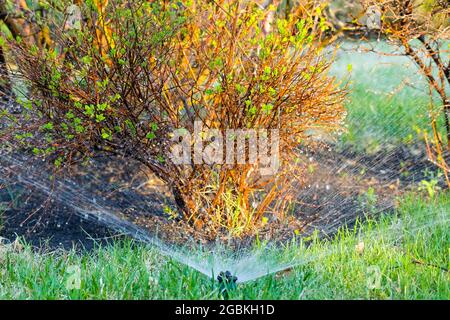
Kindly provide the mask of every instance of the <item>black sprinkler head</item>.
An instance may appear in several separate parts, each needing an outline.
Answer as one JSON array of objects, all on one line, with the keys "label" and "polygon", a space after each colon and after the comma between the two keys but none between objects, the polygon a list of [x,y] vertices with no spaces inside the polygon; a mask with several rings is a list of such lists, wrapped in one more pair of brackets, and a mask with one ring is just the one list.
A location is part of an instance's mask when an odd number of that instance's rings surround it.
[{"label": "black sprinkler head", "polygon": [[237,277],[232,275],[231,272],[227,271],[223,272],[222,270],[217,277],[217,279],[219,283],[220,294],[225,298],[223,299],[228,299],[228,293],[230,290],[234,290],[236,287],[236,283],[238,279]]}]

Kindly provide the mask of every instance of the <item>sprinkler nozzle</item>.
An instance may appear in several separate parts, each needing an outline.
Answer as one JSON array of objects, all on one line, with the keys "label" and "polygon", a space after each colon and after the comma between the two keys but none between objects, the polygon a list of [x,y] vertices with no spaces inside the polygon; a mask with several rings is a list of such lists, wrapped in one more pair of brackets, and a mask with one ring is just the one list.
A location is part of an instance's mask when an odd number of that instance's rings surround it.
[{"label": "sprinkler nozzle", "polygon": [[236,283],[238,279],[237,277],[232,275],[230,271],[224,271],[226,272],[221,271],[217,277],[217,279],[219,283],[220,294],[225,298],[223,299],[228,299],[228,294],[229,290],[234,290],[236,287]]}]

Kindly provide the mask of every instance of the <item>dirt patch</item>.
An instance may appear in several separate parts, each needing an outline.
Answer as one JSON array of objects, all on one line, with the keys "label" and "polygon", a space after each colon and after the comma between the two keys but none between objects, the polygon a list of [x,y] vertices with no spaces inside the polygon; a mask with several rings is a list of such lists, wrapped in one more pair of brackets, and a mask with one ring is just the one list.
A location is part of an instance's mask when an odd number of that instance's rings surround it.
[{"label": "dirt patch", "polygon": [[31,204],[29,208],[23,207],[19,209],[12,208],[3,213],[1,218],[2,224],[0,231],[0,236],[13,241],[19,236],[31,245],[37,248],[45,248],[50,250],[54,250],[60,248],[67,250],[74,248],[77,250],[90,250],[99,245],[103,245],[109,242],[110,240],[120,238],[119,234],[113,230],[100,224],[93,224],[91,221],[84,219],[69,209],[57,205],[47,209],[43,212],[30,217],[30,212],[35,211],[34,204],[41,203],[42,197]]}]

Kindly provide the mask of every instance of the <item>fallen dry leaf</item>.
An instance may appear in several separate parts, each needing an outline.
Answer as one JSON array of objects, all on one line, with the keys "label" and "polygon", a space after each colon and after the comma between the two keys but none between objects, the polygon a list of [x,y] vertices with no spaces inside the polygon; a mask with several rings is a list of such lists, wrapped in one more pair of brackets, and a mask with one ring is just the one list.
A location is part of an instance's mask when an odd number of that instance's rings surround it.
[{"label": "fallen dry leaf", "polygon": [[365,246],[364,241],[363,243],[362,241],[358,243],[355,247],[355,249],[358,254],[362,254],[364,251]]}]

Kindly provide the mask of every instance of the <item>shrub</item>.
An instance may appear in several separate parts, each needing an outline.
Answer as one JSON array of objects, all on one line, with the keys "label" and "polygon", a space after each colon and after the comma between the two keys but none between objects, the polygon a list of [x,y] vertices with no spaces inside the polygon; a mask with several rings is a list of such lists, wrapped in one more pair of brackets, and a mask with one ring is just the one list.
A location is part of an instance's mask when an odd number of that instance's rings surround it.
[{"label": "shrub", "polygon": [[[15,127],[15,132],[33,132],[32,148],[36,154],[46,157],[59,166],[103,152],[130,157],[144,164],[170,187],[182,217],[200,226],[207,223],[218,230],[223,227],[241,234],[261,223],[264,214],[284,212],[289,201],[291,186],[301,182],[302,168],[295,164],[299,143],[308,141],[309,135],[317,129],[330,130],[337,128],[344,113],[341,106],[345,94],[328,75],[330,57],[324,55],[320,39],[327,26],[306,14],[267,20],[276,8],[261,9],[255,2],[193,0],[176,2],[162,1],[149,2],[117,0],[113,2],[86,1],[80,8],[82,19],[79,26],[67,25],[69,1],[59,1],[48,10],[47,25],[51,25],[52,47],[40,47],[26,41],[10,41],[10,47],[23,78],[30,88],[26,105],[30,113],[28,120]],[[228,134],[229,129],[269,130],[267,135],[259,134],[259,151],[269,152],[260,145],[264,139],[273,141],[271,151],[282,150],[272,164],[280,168],[267,175],[260,171],[268,164],[261,152],[252,160],[251,151],[253,147],[251,131],[244,132],[244,155],[240,162],[225,163],[225,143],[217,137],[224,137],[233,148],[238,145],[236,136]],[[184,155],[191,160],[182,164],[174,160],[175,147],[180,146],[178,138],[183,140],[188,151]],[[201,126],[199,133],[186,140],[182,132],[195,132]],[[195,152],[201,141],[203,145],[199,163]]]}]

